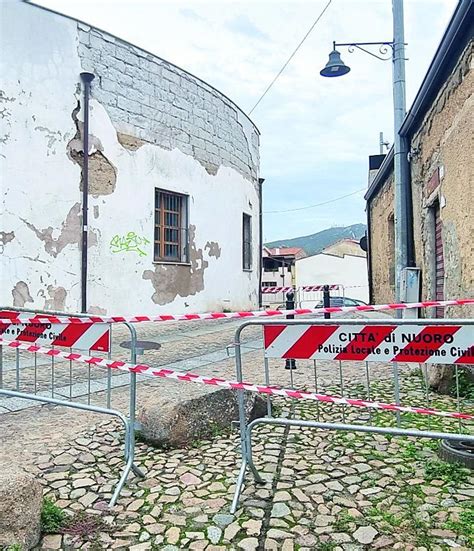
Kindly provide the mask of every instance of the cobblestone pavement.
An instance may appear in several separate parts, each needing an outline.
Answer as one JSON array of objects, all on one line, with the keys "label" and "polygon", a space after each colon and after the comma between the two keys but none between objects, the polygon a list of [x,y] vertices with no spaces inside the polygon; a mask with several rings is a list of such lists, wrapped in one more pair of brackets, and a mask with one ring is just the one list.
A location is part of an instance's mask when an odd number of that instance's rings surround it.
[{"label": "cobblestone pavement", "polygon": [[[256,485],[248,474],[240,506],[235,515],[228,514],[239,465],[238,434],[218,435],[187,450],[159,451],[142,443],[138,443],[138,461],[147,473],[144,480],[133,478],[112,510],[106,509],[121,463],[121,434],[114,423],[100,422],[96,427],[86,431],[67,444],[37,458],[36,466],[48,496],[72,518],[68,533],[44,536],[40,549],[162,549],[168,551],[191,549],[212,551],[228,549],[310,550],[409,549],[470,549],[474,541],[468,523],[473,514],[474,477],[470,471],[444,464],[437,460],[434,443],[426,440],[322,431],[300,428],[264,427],[257,430],[254,442],[254,456],[257,468],[267,482],[262,486]],[[340,408],[328,406],[278,400],[276,404],[284,416],[329,420],[340,419]],[[420,401],[418,374],[407,377],[406,392]],[[455,430],[452,420],[436,419],[430,421],[432,429]],[[373,413],[377,425],[394,424],[393,414]],[[367,422],[366,413],[352,410],[345,417],[352,422]],[[373,388],[383,397],[392,392],[389,384],[378,381]],[[447,408],[454,406],[448,398],[438,398],[436,406]],[[401,423],[414,425],[413,416],[404,416]],[[426,427],[428,421],[424,418],[416,424]]]},{"label": "cobblestone pavement", "polygon": [[[239,466],[238,435],[234,432],[216,435],[213,440],[198,442],[190,449],[161,451],[141,442],[137,443],[137,462],[147,474],[145,480],[131,477],[116,506],[111,510],[106,507],[123,464],[123,437],[120,425],[101,416],[56,407],[46,406],[0,415],[1,461],[22,463],[43,482],[45,495],[65,510],[69,520],[62,534],[46,534],[38,549],[118,549],[174,551],[184,549],[298,550],[426,549],[473,549],[474,479],[471,472],[439,462],[434,441],[324,431],[304,428],[258,427],[254,440],[254,459],[267,484],[256,485],[249,474],[238,511],[233,515],[228,514]],[[227,322],[219,336],[202,323],[192,329],[203,334],[180,338],[180,329],[164,328],[158,340],[171,343],[168,362],[177,361],[182,355],[218,351],[231,342],[236,324]],[[368,398],[368,381],[364,363],[346,362],[341,372],[337,362],[317,362],[318,391]],[[369,423],[366,410],[276,399],[277,411],[286,417]],[[425,395],[418,369],[400,364],[402,404],[424,404]],[[393,402],[390,365],[374,363],[369,368],[371,398]],[[190,393],[196,385],[148,379],[139,384],[139,402],[151,399],[157,393]],[[402,425],[452,431],[460,430],[456,421],[438,418],[402,415]],[[244,357],[244,379],[263,383],[262,353],[250,350]],[[298,369],[292,374],[295,387],[315,389],[314,368],[312,362],[298,362]],[[195,372],[234,378],[233,358],[205,364]],[[277,359],[270,362],[271,384],[290,386],[290,374]],[[456,410],[454,399],[430,395],[430,405],[443,409]],[[128,397],[127,387],[114,390],[114,406],[126,412]],[[390,413],[373,412],[371,422],[378,425],[394,424],[396,418]],[[156,361],[162,351],[146,354],[146,361]],[[92,402],[103,403],[103,392],[92,395]],[[158,338],[150,329],[141,338]],[[181,348],[183,340],[191,341],[190,348]],[[258,335],[249,331],[248,339],[251,343]],[[474,411],[472,404],[465,403],[462,409]],[[463,430],[473,431],[473,426],[463,425]]]}]

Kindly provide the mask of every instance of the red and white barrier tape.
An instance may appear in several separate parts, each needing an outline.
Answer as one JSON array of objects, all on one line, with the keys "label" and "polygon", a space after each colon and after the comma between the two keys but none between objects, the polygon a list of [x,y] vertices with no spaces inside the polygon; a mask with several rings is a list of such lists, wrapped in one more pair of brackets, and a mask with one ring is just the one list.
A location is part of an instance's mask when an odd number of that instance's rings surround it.
[{"label": "red and white barrier tape", "polygon": [[[282,292],[286,292],[294,290],[292,286],[277,287],[275,286],[263,286],[261,289],[263,294],[276,294]],[[326,285],[309,285],[307,286],[302,286],[295,288],[298,290],[305,292],[323,291]],[[345,288],[339,284],[332,284],[327,286],[329,290],[336,290]]]},{"label": "red and white barrier tape", "polygon": [[382,410],[396,411],[453,418],[474,420],[474,415],[460,412],[448,412],[427,408],[408,406],[363,400],[339,397],[328,395],[275,387],[257,385],[245,382],[229,381],[219,378],[209,377],[166,369],[155,368],[146,364],[131,364],[126,362],[93,357],[77,353],[69,353],[54,349],[24,343],[17,341],[10,341],[0,337],[0,343],[8,347],[49,356],[57,357],[90,365],[105,367],[111,369],[116,369],[148,376],[191,382],[237,390],[245,390],[261,394],[281,396],[287,398],[311,400],[321,402]]},{"label": "red and white barrier tape", "polygon": [[[303,286],[299,287],[300,291],[306,292],[323,291],[326,286],[326,285],[311,285],[307,286]],[[328,290],[337,290],[345,288],[342,285],[338,284],[330,284],[332,285],[328,285],[327,284]]]},{"label": "red and white barrier tape", "polygon": [[443,301],[427,301],[412,303],[398,303],[378,305],[363,305],[347,307],[334,307],[306,309],[302,308],[289,310],[266,310],[235,312],[218,312],[174,315],[134,316],[125,317],[121,316],[111,316],[107,317],[93,316],[84,317],[62,316],[40,314],[24,316],[20,311],[17,317],[10,319],[0,319],[0,324],[29,323],[70,323],[74,324],[93,323],[126,323],[177,321],[209,320],[216,319],[271,317],[289,315],[299,315],[333,313],[341,313],[412,309],[413,308],[444,307],[474,304],[474,299],[456,299]]},{"label": "red and white barrier tape", "polygon": [[261,288],[262,293],[265,294],[276,294],[282,292],[287,292],[294,289],[290,286],[282,287],[270,286],[266,286]]}]

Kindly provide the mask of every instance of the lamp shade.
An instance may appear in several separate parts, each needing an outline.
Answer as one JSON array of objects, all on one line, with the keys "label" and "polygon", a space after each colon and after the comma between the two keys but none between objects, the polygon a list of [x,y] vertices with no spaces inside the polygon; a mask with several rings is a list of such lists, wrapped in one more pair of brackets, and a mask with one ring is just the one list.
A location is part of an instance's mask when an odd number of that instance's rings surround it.
[{"label": "lamp shade", "polygon": [[346,66],[341,59],[339,51],[333,50],[329,55],[329,59],[326,65],[320,72],[321,76],[328,77],[334,77],[341,76],[348,73],[350,71],[350,67]]}]

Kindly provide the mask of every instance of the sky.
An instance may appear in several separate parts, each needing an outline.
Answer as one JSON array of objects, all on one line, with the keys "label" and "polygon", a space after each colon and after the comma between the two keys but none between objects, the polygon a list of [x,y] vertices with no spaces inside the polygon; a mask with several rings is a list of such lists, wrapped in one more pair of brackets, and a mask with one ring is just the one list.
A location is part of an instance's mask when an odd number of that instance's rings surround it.
[{"label": "sky", "polygon": [[[265,178],[263,202],[264,218],[264,241],[307,235],[332,226],[344,226],[366,221],[364,195],[367,186],[368,156],[379,153],[379,133],[383,131],[386,141],[393,142],[392,65],[390,61],[381,61],[356,50],[353,54],[340,47],[342,58],[352,69],[345,77],[327,79],[318,74],[326,63],[333,42],[368,42],[389,41],[393,38],[391,0],[332,0],[326,12],[276,83],[252,113],[251,118],[261,132],[261,177]],[[129,41],[177,65],[203,79],[231,98],[245,113],[249,113],[266,88],[330,0],[285,1],[271,0],[236,1],[172,0],[36,0],[37,3],[84,21]],[[405,21],[407,110],[411,105],[456,5],[457,0],[405,0]],[[287,212],[277,212],[323,203],[349,194],[353,195],[322,206]]]}]

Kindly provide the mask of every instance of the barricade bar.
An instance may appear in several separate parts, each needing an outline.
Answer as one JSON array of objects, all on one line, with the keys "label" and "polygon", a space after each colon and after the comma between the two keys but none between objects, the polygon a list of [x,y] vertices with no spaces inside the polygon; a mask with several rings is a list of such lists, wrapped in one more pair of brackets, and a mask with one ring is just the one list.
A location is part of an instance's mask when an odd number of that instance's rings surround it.
[{"label": "barricade bar", "polygon": [[218,312],[174,315],[136,316],[125,317],[121,316],[102,317],[96,316],[79,317],[71,316],[62,316],[43,314],[39,314],[33,317],[20,315],[12,319],[0,319],[0,324],[43,323],[64,323],[69,324],[100,323],[130,323],[151,322],[184,321],[242,318],[261,318],[289,315],[299,315],[333,313],[343,313],[409,309],[416,308],[443,307],[466,305],[474,304],[474,299],[457,299],[442,301],[426,301],[411,303],[397,303],[378,305],[362,305],[350,307],[302,308],[289,310],[267,310],[232,312]]}]

